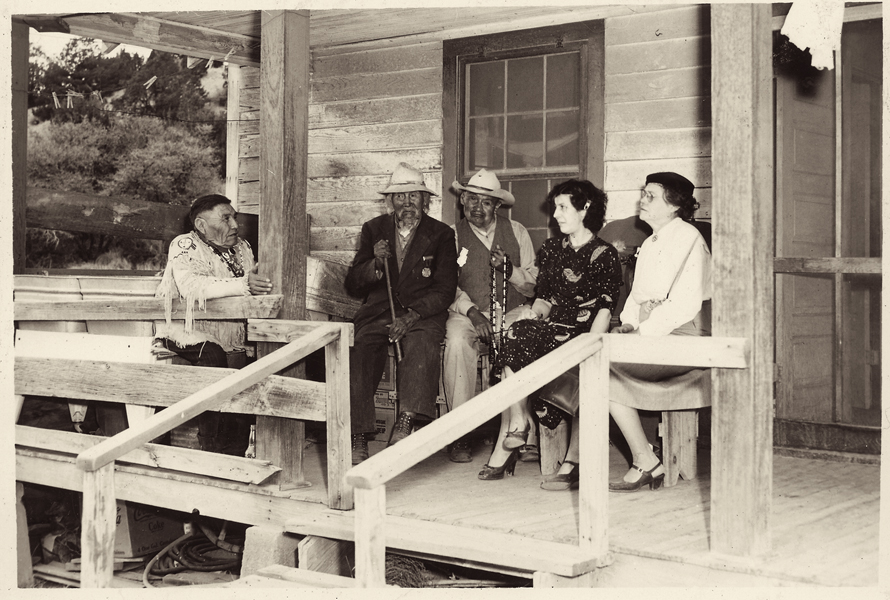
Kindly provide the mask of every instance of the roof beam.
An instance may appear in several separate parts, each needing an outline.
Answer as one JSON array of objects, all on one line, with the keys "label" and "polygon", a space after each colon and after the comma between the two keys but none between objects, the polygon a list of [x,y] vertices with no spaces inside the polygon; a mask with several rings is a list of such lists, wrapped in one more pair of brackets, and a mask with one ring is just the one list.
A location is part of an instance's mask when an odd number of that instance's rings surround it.
[{"label": "roof beam", "polygon": [[61,19],[68,25],[70,34],[113,42],[136,45],[167,52],[188,56],[221,61],[226,59],[229,63],[259,67],[260,63],[260,39],[203,27],[182,24],[133,13],[99,13],[66,16]]}]

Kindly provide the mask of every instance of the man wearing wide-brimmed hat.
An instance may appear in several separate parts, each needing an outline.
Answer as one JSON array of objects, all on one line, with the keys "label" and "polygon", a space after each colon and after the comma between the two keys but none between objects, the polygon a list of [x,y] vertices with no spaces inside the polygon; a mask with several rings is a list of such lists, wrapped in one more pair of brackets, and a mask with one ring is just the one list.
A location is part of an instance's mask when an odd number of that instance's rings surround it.
[{"label": "man wearing wide-brimmed hat", "polygon": [[[465,217],[455,226],[460,266],[457,295],[448,312],[443,380],[446,400],[453,410],[474,396],[480,342],[491,344],[498,326],[509,327],[526,301],[534,296],[537,273],[534,248],[530,236],[523,225],[497,213],[499,206],[514,206],[515,197],[502,187],[495,174],[482,168],[465,186],[454,180],[452,188],[459,193]],[[472,457],[469,439],[465,436],[451,445],[450,459],[455,462],[470,462]],[[496,314],[493,324],[491,317],[491,301],[493,297],[504,313],[503,324]]]},{"label": "man wearing wide-brimmed hat", "polygon": [[[434,418],[439,377],[440,345],[444,338],[448,308],[455,296],[458,269],[454,230],[428,215],[430,196],[436,194],[425,186],[422,173],[403,162],[393,172],[389,186],[381,192],[392,203],[393,213],[379,216],[363,224],[360,246],[347,275],[346,290],[365,299],[354,318],[355,338],[350,355],[350,380],[353,465],[369,457],[366,436],[376,431],[374,393],[383,374],[389,343],[401,343],[403,357],[396,368],[396,385],[400,409],[389,443],[393,444],[410,434],[419,415]],[[387,265],[396,317],[392,319],[386,277]]]}]

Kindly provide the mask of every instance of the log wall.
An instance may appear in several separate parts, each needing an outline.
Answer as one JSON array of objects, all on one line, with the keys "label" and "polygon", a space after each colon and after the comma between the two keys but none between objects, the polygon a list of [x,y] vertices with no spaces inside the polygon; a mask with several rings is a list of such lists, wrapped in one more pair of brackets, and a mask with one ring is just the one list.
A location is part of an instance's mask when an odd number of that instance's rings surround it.
[{"label": "log wall", "polygon": [[696,217],[710,219],[711,189],[710,6],[696,5],[605,19],[605,187],[610,199],[608,220],[634,215],[646,174],[659,171],[675,171],[688,177],[696,186],[696,198],[702,205]]}]

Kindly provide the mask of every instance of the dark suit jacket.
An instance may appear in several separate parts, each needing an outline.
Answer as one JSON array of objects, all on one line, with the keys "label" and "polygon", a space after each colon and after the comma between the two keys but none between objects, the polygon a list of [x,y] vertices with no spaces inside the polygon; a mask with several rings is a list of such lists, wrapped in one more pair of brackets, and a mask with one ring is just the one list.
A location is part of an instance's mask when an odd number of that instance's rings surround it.
[{"label": "dark suit jacket", "polygon": [[423,319],[432,319],[444,328],[448,308],[455,298],[458,276],[458,271],[455,234],[452,228],[425,214],[422,217],[404,260],[402,270],[398,270],[396,254],[396,232],[393,214],[386,214],[367,221],[362,228],[360,246],[346,277],[346,289],[352,295],[365,298],[354,318],[356,330],[389,310],[385,275],[377,280],[373,250],[375,243],[381,239],[388,240],[392,256],[388,259],[396,312],[399,317],[410,308],[417,312]]}]

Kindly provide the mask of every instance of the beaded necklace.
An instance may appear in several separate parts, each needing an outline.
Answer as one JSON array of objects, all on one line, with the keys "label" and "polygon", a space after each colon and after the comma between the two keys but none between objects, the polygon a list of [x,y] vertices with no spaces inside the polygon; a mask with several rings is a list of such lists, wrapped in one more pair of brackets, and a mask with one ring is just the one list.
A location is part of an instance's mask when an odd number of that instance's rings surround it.
[{"label": "beaded necklace", "polygon": [[220,258],[230,271],[234,277],[239,278],[244,276],[244,272],[240,254],[240,250],[235,247],[223,250],[203,238],[200,232],[196,232],[198,237],[212,249],[216,255]]}]

